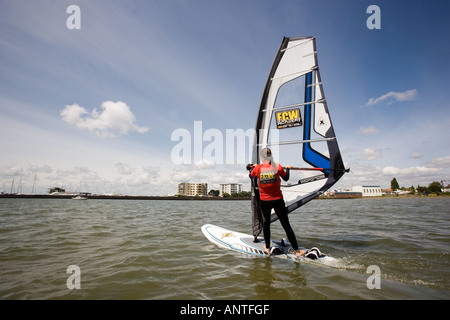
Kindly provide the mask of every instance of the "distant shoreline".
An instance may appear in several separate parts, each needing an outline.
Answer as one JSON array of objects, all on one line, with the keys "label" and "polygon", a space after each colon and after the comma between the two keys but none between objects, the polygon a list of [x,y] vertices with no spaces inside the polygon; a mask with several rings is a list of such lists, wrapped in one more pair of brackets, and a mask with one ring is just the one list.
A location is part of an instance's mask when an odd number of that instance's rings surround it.
[{"label": "distant shoreline", "polygon": [[[246,200],[251,200],[251,197],[223,197],[209,196],[205,197],[183,196],[141,196],[119,195],[82,195],[88,199],[107,200],[183,200],[206,201],[211,200],[228,201],[239,200],[237,201]],[[343,197],[321,196],[315,199],[326,200],[334,199],[338,200],[347,199],[380,199],[402,198],[400,199],[409,198],[450,198],[450,195],[446,194],[442,194],[438,196],[433,194],[427,195],[402,195],[398,196],[392,195],[388,196],[366,197]],[[33,194],[0,194],[0,199],[4,198],[41,199],[71,199],[77,195],[61,195],[39,194],[31,195]]]},{"label": "distant shoreline", "polygon": [[[204,197],[196,196],[198,197],[182,196],[140,196],[118,195],[87,195],[80,194],[80,195],[89,199],[118,200],[251,200],[250,197],[212,197],[210,196]],[[77,195],[73,195],[62,195],[40,194],[33,195],[29,194],[1,194],[0,198],[20,198],[43,199],[71,199]]]},{"label": "distant shoreline", "polygon": [[445,195],[445,193],[438,195],[434,194],[424,195],[419,194],[417,195],[392,195],[374,196],[358,197],[350,196],[344,197],[324,196],[320,196],[316,199],[322,199],[326,200],[333,199],[407,199],[412,198],[410,199],[417,198],[450,198],[450,194],[446,193]]}]

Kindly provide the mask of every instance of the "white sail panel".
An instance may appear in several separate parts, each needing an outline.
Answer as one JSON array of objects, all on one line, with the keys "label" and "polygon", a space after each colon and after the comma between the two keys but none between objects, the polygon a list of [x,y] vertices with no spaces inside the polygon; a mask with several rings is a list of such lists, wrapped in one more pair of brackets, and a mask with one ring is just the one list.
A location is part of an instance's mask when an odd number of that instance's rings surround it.
[{"label": "white sail panel", "polygon": [[[263,128],[268,128],[269,127],[274,105],[277,98],[279,89],[286,83],[307,73],[312,71],[316,65],[315,61],[314,42],[314,37],[307,37],[305,38],[298,38],[288,42],[286,48],[282,49],[283,57],[279,62],[274,74],[268,79],[271,83],[267,96],[263,110],[265,112]],[[264,136],[261,137],[260,144],[264,144],[267,140],[267,136],[268,132],[266,131]]]},{"label": "white sail panel", "polygon": [[328,113],[326,109],[326,104],[324,96],[322,91],[322,87],[320,79],[319,72],[315,72],[316,77],[314,86],[315,94],[314,118],[314,130],[319,134],[324,137],[326,136],[326,132],[331,128],[331,121]]},{"label": "white sail panel", "polygon": [[[259,152],[262,148],[271,147],[275,161],[285,166],[291,164],[294,168],[290,173],[290,180],[286,183],[282,182],[282,190],[288,212],[293,211],[322,193],[333,185],[348,170],[344,168],[325,98],[319,71],[314,37],[301,37],[299,38],[284,38],[277,53],[264,90],[257,119],[253,153],[253,163],[259,163]],[[258,213],[257,202],[258,193],[257,184],[252,183],[252,208],[254,215]],[[259,234],[261,222],[254,218],[254,235]],[[277,219],[276,215],[272,214],[272,221]]]}]

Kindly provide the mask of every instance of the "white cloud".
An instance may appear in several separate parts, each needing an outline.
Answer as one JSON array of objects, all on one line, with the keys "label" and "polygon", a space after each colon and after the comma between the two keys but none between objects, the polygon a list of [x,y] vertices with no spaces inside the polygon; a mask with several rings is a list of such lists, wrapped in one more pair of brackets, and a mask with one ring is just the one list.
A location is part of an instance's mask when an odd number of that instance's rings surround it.
[{"label": "white cloud", "polygon": [[21,176],[24,174],[24,170],[22,167],[12,166],[13,167],[0,168],[0,176],[3,177],[8,177],[8,178],[17,176]]},{"label": "white cloud", "polygon": [[425,177],[433,175],[441,171],[439,168],[429,168],[424,166],[420,167],[397,168],[395,167],[390,166],[382,169],[382,174],[386,176],[390,176],[411,177]]},{"label": "white cloud", "polygon": [[134,169],[129,165],[121,162],[117,163],[115,165],[116,169],[117,167],[117,172],[121,175],[130,175],[134,173]]},{"label": "white cloud", "polygon": [[96,133],[100,137],[104,138],[109,137],[114,137],[118,135],[125,135],[131,131],[135,131],[141,133],[148,131],[148,128],[139,126],[135,124],[135,117],[126,103],[120,101],[116,102],[110,101],[106,101],[101,104],[102,111],[99,113],[95,108],[90,114],[85,108],[78,105],[79,104],[66,105],[64,109],[60,111],[60,113],[62,120],[81,129],[87,129]]},{"label": "white cloud", "polygon": [[163,195],[173,193],[175,192],[176,187],[171,184],[167,183],[161,173],[161,168],[157,166],[146,166],[140,167],[125,163],[118,163],[114,165],[119,169],[119,176],[114,177],[113,182],[110,187],[111,191],[118,193],[136,195]]},{"label": "white cloud", "polygon": [[379,133],[379,131],[376,127],[372,126],[370,126],[366,128],[360,128],[360,132],[365,135],[371,135]]},{"label": "white cloud", "polygon": [[436,158],[432,160],[430,164],[427,165],[427,167],[431,167],[446,168],[450,168],[450,156],[446,156],[444,157]]},{"label": "white cloud", "polygon": [[[164,183],[165,178],[161,175],[161,171],[160,167],[150,166],[146,166],[142,168],[143,173],[142,178],[151,183],[156,183],[160,185]],[[161,180],[161,181],[158,180],[162,179]]]},{"label": "white cloud", "polygon": [[391,91],[377,98],[370,98],[366,105],[365,105],[360,108],[369,107],[375,105],[382,102],[383,101],[387,100],[388,104],[392,103],[392,101],[407,101],[414,100],[417,96],[418,94],[417,89],[412,89],[404,92],[397,92]]},{"label": "white cloud", "polygon": [[382,151],[381,149],[371,148],[365,148],[362,154],[362,158],[365,160],[374,160],[380,158],[382,155]]},{"label": "white cloud", "polygon": [[418,159],[423,157],[423,155],[421,153],[417,152],[413,152],[409,157],[409,158]]},{"label": "white cloud", "polygon": [[202,169],[215,168],[216,165],[214,161],[208,159],[202,158],[201,160],[194,164],[194,167],[197,169]]}]

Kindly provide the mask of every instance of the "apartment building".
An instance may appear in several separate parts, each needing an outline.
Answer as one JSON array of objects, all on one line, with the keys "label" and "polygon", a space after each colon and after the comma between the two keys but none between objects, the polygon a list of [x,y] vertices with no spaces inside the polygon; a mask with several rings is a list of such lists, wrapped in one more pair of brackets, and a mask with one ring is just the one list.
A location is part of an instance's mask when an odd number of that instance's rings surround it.
[{"label": "apartment building", "polygon": [[235,193],[238,193],[242,191],[242,184],[233,183],[230,183],[226,184],[220,184],[219,192],[219,196],[221,196],[222,197],[224,193],[227,193],[231,195]]},{"label": "apartment building", "polygon": [[183,182],[178,184],[178,195],[195,196],[207,196],[207,183],[189,183]]}]

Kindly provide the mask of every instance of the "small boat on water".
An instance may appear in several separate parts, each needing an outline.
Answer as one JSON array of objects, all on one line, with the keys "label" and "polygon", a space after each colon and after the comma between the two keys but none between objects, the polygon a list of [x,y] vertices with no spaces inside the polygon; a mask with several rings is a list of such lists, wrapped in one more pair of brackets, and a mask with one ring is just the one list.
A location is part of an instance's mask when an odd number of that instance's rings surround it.
[{"label": "small boat on water", "polygon": [[89,198],[85,197],[79,195],[75,197],[72,197],[73,200],[86,200]]}]

